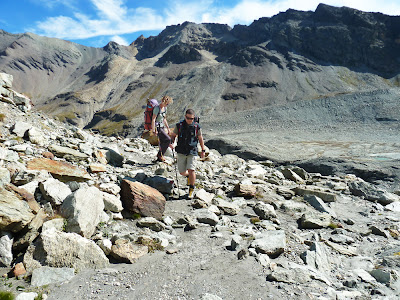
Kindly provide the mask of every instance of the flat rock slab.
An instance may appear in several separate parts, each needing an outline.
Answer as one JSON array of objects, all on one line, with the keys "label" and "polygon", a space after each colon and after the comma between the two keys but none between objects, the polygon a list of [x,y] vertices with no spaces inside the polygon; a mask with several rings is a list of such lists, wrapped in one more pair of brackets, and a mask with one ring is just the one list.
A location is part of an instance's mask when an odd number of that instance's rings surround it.
[{"label": "flat rock slab", "polygon": [[68,267],[57,268],[45,266],[34,270],[32,274],[31,285],[34,286],[40,286],[57,283],[61,283],[67,281],[71,279],[75,276],[75,272],[74,268],[66,268]]},{"label": "flat rock slab", "polygon": [[86,181],[91,179],[91,176],[84,170],[73,165],[69,163],[43,158],[36,158],[28,162],[27,168],[31,170],[43,170],[47,171],[57,178],[62,181]]}]

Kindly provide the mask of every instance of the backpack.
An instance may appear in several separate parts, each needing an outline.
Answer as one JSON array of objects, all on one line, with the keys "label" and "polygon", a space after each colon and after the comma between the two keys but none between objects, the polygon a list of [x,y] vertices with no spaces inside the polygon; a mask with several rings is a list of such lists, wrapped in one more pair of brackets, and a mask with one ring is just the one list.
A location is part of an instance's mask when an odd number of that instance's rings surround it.
[{"label": "backpack", "polygon": [[184,124],[185,121],[183,120],[176,124],[178,128],[178,143],[176,147],[177,154],[178,153],[179,153],[187,155],[191,154],[192,155],[197,155],[197,147],[198,139],[197,137],[199,128],[200,128],[198,121],[199,121],[199,118],[195,118],[195,120],[193,123],[193,131],[188,131],[189,127],[190,126],[186,127]]},{"label": "backpack", "polygon": [[153,115],[153,111],[155,107],[159,105],[158,101],[155,99],[149,99],[147,102],[146,108],[144,114],[144,129],[147,130],[151,130],[151,124]]}]

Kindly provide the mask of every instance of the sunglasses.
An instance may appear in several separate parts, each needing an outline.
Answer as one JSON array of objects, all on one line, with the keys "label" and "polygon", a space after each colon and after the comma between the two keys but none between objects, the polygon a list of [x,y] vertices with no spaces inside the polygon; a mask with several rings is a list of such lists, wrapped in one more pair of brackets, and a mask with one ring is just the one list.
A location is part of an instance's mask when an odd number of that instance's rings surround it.
[{"label": "sunglasses", "polygon": [[194,120],[194,117],[192,118],[185,116],[186,119],[190,120]]}]

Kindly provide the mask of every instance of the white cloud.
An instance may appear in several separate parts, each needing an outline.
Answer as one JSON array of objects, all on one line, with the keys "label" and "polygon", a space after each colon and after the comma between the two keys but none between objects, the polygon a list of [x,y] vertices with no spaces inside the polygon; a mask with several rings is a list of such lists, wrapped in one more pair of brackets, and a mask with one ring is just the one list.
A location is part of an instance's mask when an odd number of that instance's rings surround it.
[{"label": "white cloud", "polygon": [[[52,17],[36,24],[36,28],[30,28],[29,31],[51,37],[56,37],[66,39],[83,39],[102,36],[114,36],[118,39],[120,35],[149,30],[163,30],[165,26],[189,21],[198,23],[205,22],[212,22],[226,24],[232,26],[236,24],[248,24],[261,17],[270,17],[290,8],[301,10],[315,10],[321,0],[305,0],[301,1],[295,0],[242,0],[233,7],[221,6],[219,1],[213,0],[175,0],[168,2],[168,7],[161,11],[157,11],[151,8],[142,7],[128,8],[127,4],[133,2],[126,0],[90,0],[95,8],[95,15],[91,17],[75,11],[73,17],[63,16]],[[387,14],[400,14],[400,4],[398,0],[325,0],[324,3],[335,6],[346,6],[367,11],[380,11]],[[43,0],[49,4],[58,3],[62,0]]]},{"label": "white cloud", "polygon": [[128,41],[127,41],[123,38],[119,36],[114,36],[110,38],[110,40],[115,42],[121,45],[127,46],[129,45]]}]

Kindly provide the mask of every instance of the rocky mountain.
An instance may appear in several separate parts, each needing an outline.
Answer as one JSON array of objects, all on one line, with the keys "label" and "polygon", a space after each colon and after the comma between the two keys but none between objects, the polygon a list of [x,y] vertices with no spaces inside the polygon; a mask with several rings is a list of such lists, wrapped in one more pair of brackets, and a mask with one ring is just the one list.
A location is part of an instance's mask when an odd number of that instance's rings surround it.
[{"label": "rocky mountain", "polygon": [[129,46],[125,47],[111,42],[103,48],[91,48],[61,40],[42,37],[32,34],[10,34],[0,30],[0,70],[14,76],[16,89],[30,97],[36,108],[77,126],[95,129],[105,134],[134,135],[141,129],[143,107],[147,98],[159,98],[166,93],[176,100],[170,111],[170,121],[178,120],[186,108],[193,107],[204,120],[221,114],[280,105],[298,101],[311,101],[325,97],[370,90],[393,88],[398,86],[400,35],[400,18],[376,13],[368,13],[344,7],[339,8],[320,4],[314,12],[289,10],[272,17],[258,19],[248,26],[238,25],[232,28],[222,24],[196,24],[187,22],[168,27],[157,36],[140,37]]},{"label": "rocky mountain", "polygon": [[207,149],[207,160],[198,162],[196,169],[197,177],[194,199],[187,199],[186,178],[176,174],[174,156],[167,152],[167,163],[153,162],[158,149],[142,138],[121,138],[102,136],[53,119],[42,112],[31,111],[29,102],[16,102],[12,76],[0,73],[0,87],[11,93],[0,104],[0,294],[2,298],[11,297],[9,293],[18,294],[17,299],[149,299],[295,299],[398,299],[400,292],[400,189],[391,192],[349,173],[338,176],[307,171],[296,165],[279,166],[268,160],[256,161],[243,159],[231,153],[222,154],[215,149]]}]

